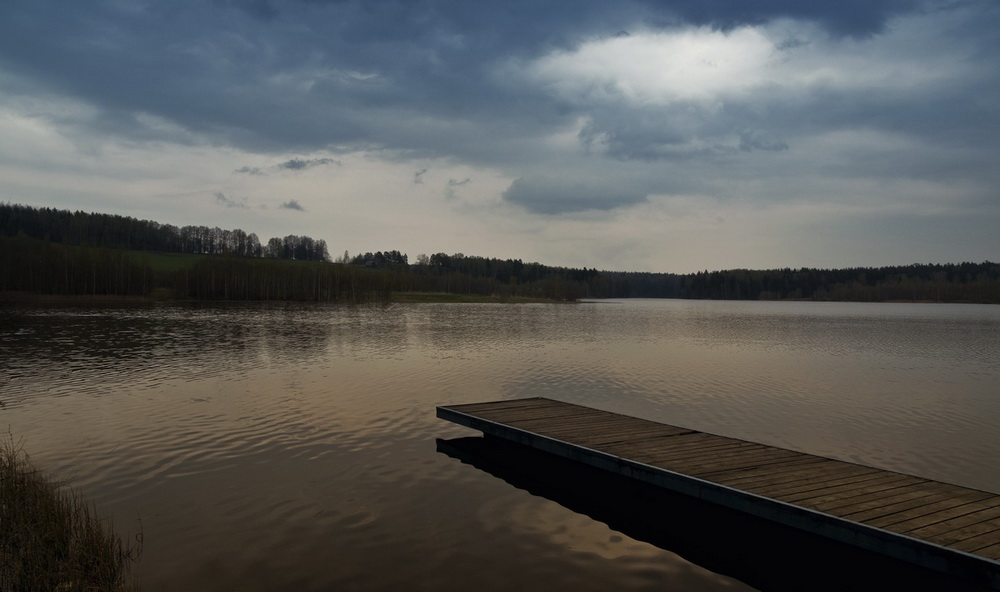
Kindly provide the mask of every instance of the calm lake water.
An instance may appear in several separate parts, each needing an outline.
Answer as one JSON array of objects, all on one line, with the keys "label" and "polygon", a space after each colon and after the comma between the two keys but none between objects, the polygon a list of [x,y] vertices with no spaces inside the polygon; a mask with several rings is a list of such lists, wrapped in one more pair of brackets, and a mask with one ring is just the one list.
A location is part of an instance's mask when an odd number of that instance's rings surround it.
[{"label": "calm lake water", "polygon": [[362,306],[270,305],[47,309],[0,317],[0,424],[25,446],[36,466],[71,481],[125,532],[144,532],[144,554],[138,570],[143,590],[496,590],[521,589],[736,591],[750,587],[533,494],[437,451],[436,440],[476,434],[435,418],[435,405],[535,396],[545,396],[716,433],[1000,492],[1000,307],[971,305],[734,302],[626,300],[566,305],[419,304]]}]

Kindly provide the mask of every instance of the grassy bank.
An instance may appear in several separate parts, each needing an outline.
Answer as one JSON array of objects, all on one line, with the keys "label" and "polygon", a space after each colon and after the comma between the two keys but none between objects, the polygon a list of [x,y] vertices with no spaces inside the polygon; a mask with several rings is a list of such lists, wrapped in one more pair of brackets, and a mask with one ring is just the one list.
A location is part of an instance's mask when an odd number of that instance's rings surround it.
[{"label": "grassy bank", "polygon": [[197,262],[207,257],[206,255],[202,255],[178,253],[143,251],[125,251],[134,263],[141,264],[148,264],[154,273],[169,273],[191,269],[195,266]]},{"label": "grassy bank", "polygon": [[142,547],[125,544],[113,530],[109,520],[100,518],[95,509],[67,486],[52,481],[34,468],[21,447],[9,437],[0,450],[0,592],[64,592],[114,592],[138,589],[129,576],[130,568],[138,559]]}]

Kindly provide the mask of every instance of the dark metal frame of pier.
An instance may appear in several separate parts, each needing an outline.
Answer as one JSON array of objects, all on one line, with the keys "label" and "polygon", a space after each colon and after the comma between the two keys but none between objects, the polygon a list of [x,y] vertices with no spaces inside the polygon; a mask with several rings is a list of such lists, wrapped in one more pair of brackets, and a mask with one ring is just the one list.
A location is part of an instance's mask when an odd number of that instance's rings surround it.
[{"label": "dark metal frame of pier", "polygon": [[696,498],[995,589],[1000,589],[1000,495],[922,478],[707,433],[544,398],[532,398],[437,407],[438,417],[503,439]]}]

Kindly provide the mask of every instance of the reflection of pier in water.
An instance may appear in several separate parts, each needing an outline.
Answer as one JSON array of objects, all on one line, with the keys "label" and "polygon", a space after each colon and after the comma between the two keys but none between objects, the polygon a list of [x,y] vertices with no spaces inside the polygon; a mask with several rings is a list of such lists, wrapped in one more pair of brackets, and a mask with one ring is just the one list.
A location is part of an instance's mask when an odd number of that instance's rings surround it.
[{"label": "reflection of pier in water", "polygon": [[981,546],[990,535],[1000,541],[1000,496],[881,470],[712,435],[551,400],[527,399],[437,408],[439,417],[486,432],[487,437],[439,441],[439,449],[524,489],[605,522],[621,532],[675,552],[699,564],[767,590],[865,590],[869,589],[948,590],[975,589],[973,583],[1000,589],[1000,565],[995,557],[948,547],[934,539],[922,540],[912,533],[932,533],[939,541],[956,539],[989,554],[998,548],[992,544]]}]

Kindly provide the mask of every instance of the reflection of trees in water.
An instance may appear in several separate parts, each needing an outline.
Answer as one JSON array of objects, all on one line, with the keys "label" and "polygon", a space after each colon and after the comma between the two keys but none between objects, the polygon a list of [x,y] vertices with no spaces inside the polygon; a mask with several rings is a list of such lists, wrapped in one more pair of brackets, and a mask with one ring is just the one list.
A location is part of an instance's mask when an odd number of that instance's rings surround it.
[{"label": "reflection of trees in water", "polygon": [[360,306],[338,307],[330,320],[329,338],[331,343],[330,353],[348,357],[362,357],[375,358],[396,357],[402,355],[409,346],[411,328],[406,306],[373,304]]},{"label": "reflection of trees in water", "polygon": [[[46,384],[48,394],[97,392],[110,381],[143,384],[162,380],[199,379],[274,364],[312,364],[333,356],[365,359],[402,357],[421,323],[414,323],[413,307],[375,304],[354,306],[308,303],[196,304],[107,309],[89,308],[28,311],[8,318],[0,328],[0,382],[6,391],[29,390],[17,396],[38,396],[39,384]],[[456,336],[466,334],[465,343],[474,342],[476,327],[446,326],[444,340],[455,344]]]},{"label": "reflection of trees in water", "polygon": [[415,324],[422,341],[437,349],[470,351],[512,347],[523,348],[537,347],[557,341],[565,341],[577,344],[593,340],[596,334],[591,323],[580,321],[581,316],[589,318],[594,310],[589,305],[555,304],[508,305],[504,304],[436,304],[417,309],[422,315],[421,322]]},{"label": "reflection of trees in water", "polygon": [[328,316],[339,307],[304,304],[280,304],[271,306],[263,305],[249,309],[247,323],[253,327],[258,350],[273,361],[290,362],[303,362],[324,356],[330,345],[332,329]]},{"label": "reflection of trees in water", "polygon": [[0,382],[8,385],[7,391],[18,390],[18,382],[47,385],[80,390],[97,390],[112,377],[125,381],[140,382],[190,377],[201,378],[241,368],[261,366],[267,359],[302,362],[323,355],[329,346],[331,326],[317,310],[309,311],[307,307],[253,305],[213,307],[192,305],[131,309],[67,309],[29,312],[0,327],[0,359],[5,360],[0,372]]}]

